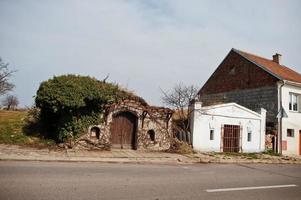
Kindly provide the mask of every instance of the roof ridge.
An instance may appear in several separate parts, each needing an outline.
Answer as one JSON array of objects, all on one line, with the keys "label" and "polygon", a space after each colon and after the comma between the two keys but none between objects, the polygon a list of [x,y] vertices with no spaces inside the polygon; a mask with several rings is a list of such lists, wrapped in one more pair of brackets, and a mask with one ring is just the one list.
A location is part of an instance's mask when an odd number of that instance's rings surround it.
[{"label": "roof ridge", "polygon": [[[255,54],[244,51],[238,49],[232,48],[235,52],[236,51],[243,53],[248,54],[252,56],[255,56],[259,58],[263,59],[273,62],[275,62],[271,59],[269,59]],[[278,64],[277,62],[278,65],[283,66],[285,65]]]}]

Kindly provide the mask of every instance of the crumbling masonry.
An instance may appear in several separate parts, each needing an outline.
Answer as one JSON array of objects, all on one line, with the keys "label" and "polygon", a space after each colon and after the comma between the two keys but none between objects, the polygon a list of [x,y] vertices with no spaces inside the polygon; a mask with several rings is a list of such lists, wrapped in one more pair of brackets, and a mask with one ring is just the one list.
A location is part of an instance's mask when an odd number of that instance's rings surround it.
[{"label": "crumbling masonry", "polygon": [[104,117],[104,124],[92,125],[89,127],[87,135],[78,142],[83,146],[87,146],[89,144],[95,147],[109,147],[123,149],[137,149],[160,150],[168,149],[170,147],[170,143],[172,136],[172,117],[173,111],[167,108],[150,106],[140,97],[131,97],[133,98],[124,100],[107,108]]}]

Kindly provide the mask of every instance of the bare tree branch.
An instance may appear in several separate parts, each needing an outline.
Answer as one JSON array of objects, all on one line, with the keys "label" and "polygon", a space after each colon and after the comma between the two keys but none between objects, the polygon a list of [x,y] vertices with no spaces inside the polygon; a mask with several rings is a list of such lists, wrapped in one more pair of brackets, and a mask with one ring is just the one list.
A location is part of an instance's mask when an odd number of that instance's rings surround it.
[{"label": "bare tree branch", "polygon": [[9,110],[13,110],[18,106],[19,102],[18,98],[15,96],[11,95],[7,95],[2,101],[2,105],[6,107],[8,111]]},{"label": "bare tree branch", "polygon": [[191,101],[196,97],[197,93],[197,87],[193,85],[189,85],[187,86],[182,83],[178,83],[169,91],[165,91],[160,88],[161,91],[163,95],[162,100],[164,104],[173,108],[176,109],[176,114],[179,120],[178,120],[177,124],[178,128],[180,128],[187,132],[189,131],[189,113],[188,107]]},{"label": "bare tree branch", "polygon": [[14,88],[14,86],[11,82],[10,83],[8,78],[12,76],[12,74],[16,72],[17,71],[9,70],[8,67],[9,63],[4,63],[0,57],[0,95],[2,95],[10,91]]},{"label": "bare tree branch", "polygon": [[106,83],[106,82],[110,75],[110,73],[108,74],[107,75],[103,80],[102,82],[105,83]]}]

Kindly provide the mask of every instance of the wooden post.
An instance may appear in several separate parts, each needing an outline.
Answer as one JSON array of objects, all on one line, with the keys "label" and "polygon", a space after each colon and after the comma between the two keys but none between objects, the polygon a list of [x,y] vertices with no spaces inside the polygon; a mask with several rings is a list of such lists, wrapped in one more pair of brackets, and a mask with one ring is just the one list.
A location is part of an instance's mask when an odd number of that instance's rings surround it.
[{"label": "wooden post", "polygon": [[221,125],[221,135],[220,148],[220,152],[223,152],[223,145],[224,131],[224,127],[225,126]]}]

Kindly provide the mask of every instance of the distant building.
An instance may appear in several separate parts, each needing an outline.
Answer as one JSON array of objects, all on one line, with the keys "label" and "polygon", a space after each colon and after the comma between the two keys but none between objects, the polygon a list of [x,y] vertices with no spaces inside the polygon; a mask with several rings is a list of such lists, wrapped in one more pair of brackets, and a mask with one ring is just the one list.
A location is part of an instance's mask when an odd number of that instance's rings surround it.
[{"label": "distant building", "polygon": [[267,134],[272,135],[274,140],[274,147],[284,154],[290,154],[301,155],[301,75],[297,72],[281,64],[281,54],[275,54],[272,59],[268,59],[238,50],[232,49],[215,71],[201,89],[198,94],[198,101],[202,102],[204,106],[208,106],[232,102],[236,103],[254,111],[260,112],[260,109],[263,108],[267,110],[266,123]]}]

